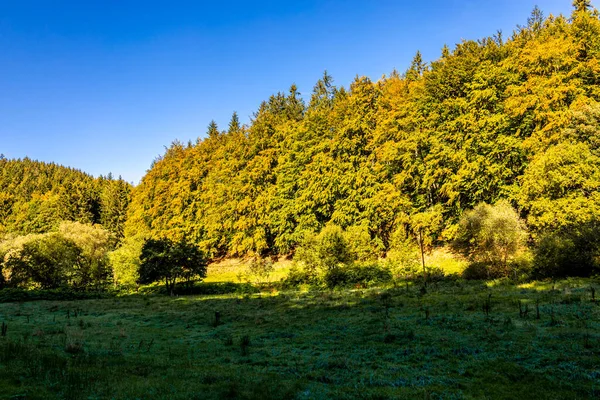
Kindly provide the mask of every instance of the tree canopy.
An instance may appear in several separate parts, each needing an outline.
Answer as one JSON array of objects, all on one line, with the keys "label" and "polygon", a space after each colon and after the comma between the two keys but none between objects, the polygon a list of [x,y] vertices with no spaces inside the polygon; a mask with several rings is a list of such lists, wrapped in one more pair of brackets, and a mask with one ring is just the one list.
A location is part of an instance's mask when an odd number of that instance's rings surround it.
[{"label": "tree canopy", "polygon": [[226,132],[211,123],[207,136],[188,148],[176,142],[153,165],[133,194],[126,231],[131,235],[144,234],[151,237],[190,238],[211,256],[290,254],[308,234],[317,234],[331,223],[346,231],[366,232],[373,249],[381,255],[390,250],[392,233],[401,230],[416,236],[422,216],[435,209],[440,218],[427,240],[435,241],[452,239],[462,214],[483,202],[493,204],[503,199],[516,206],[533,234],[573,222],[585,222],[598,214],[598,125],[600,93],[600,19],[588,1],[576,1],[572,16],[546,16],[536,7],[525,26],[520,26],[506,38],[500,33],[478,40],[465,40],[451,49],[445,46],[439,59],[426,63],[419,51],[404,75],[395,71],[376,82],[359,76],[346,88],[335,85],[332,77],[325,72],[305,102],[295,86],[262,102],[248,125],[241,125],[235,112]]}]

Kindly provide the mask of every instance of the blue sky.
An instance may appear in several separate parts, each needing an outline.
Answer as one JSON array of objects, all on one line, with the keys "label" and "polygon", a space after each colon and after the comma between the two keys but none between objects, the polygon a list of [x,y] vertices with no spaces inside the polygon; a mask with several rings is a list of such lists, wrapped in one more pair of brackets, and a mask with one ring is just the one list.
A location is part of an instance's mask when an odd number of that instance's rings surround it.
[{"label": "blue sky", "polygon": [[102,1],[0,1],[0,152],[9,158],[31,158],[71,166],[95,175],[112,173],[136,184],[155,158],[175,139],[186,142],[203,136],[212,118],[224,129],[234,110],[246,124],[261,101],[296,82],[303,95],[308,96],[325,69],[333,76],[336,84],[347,86],[357,74],[376,80],[394,69],[405,70],[418,49],[426,60],[436,60],[444,43],[452,46],[464,39],[476,39],[494,34],[499,28],[507,37],[518,24],[524,24],[536,3],[546,14],[570,14],[572,0],[433,0],[425,2],[397,0],[267,1]]}]

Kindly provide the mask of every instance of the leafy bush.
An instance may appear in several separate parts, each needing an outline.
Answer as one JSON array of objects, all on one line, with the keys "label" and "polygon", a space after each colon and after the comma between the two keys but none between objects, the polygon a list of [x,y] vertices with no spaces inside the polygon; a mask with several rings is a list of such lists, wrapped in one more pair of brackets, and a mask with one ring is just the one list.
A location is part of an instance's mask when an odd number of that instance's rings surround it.
[{"label": "leafy bush", "polygon": [[313,285],[318,284],[319,280],[317,276],[306,269],[302,269],[297,266],[293,266],[290,270],[287,275],[280,283],[281,289],[292,289],[302,285]]},{"label": "leafy bush", "polygon": [[297,249],[294,260],[303,265],[308,272],[315,275],[320,272],[324,273],[341,265],[348,264],[355,260],[342,229],[338,226],[329,224],[317,236],[311,235],[306,236],[302,245]]},{"label": "leafy bush", "polygon": [[88,283],[81,250],[75,243],[54,232],[53,234],[37,235],[31,237],[17,248],[9,252],[4,259],[4,267],[7,271],[10,281],[10,285],[14,287],[37,287],[43,289],[51,289],[69,285],[84,287]]},{"label": "leafy bush", "polygon": [[376,264],[369,264],[365,265],[355,265],[333,268],[325,273],[323,279],[327,287],[331,288],[341,286],[354,285],[358,284],[368,286],[373,284],[390,282],[393,278],[391,271],[388,268],[382,267]]},{"label": "leafy bush", "polygon": [[249,266],[249,270],[250,274],[254,276],[258,281],[257,283],[261,283],[269,281],[269,277],[274,270],[274,265],[273,261],[269,258],[254,258],[251,262]]},{"label": "leafy bush", "polygon": [[364,262],[377,260],[381,252],[380,246],[371,238],[368,226],[364,225],[360,225],[356,226],[352,226],[346,229],[344,235],[353,259]]},{"label": "leafy bush", "polygon": [[115,236],[111,233],[98,225],[83,224],[78,222],[62,222],[59,227],[58,233],[64,238],[73,242],[81,251],[81,257],[79,264],[78,276],[74,284],[80,287],[89,287],[93,286],[98,287],[105,286],[110,282],[111,272],[109,263],[108,254],[114,247],[116,242]]},{"label": "leafy bush", "polygon": [[419,273],[421,266],[419,259],[420,256],[418,244],[406,239],[402,231],[393,237],[392,246],[386,257],[384,262],[395,278],[400,279],[412,279]]},{"label": "leafy bush", "polygon": [[571,276],[589,277],[600,271],[600,225],[597,221],[576,227],[565,228],[556,232],[544,235],[536,245],[533,272],[534,276],[540,278],[555,278]]},{"label": "leafy bush", "polygon": [[125,239],[121,246],[108,254],[110,264],[112,269],[113,279],[115,286],[133,287],[137,285],[137,281],[139,278],[139,271],[141,250],[144,243],[143,239],[134,237]]},{"label": "leafy bush", "polygon": [[0,263],[7,286],[12,287],[49,289],[67,286],[78,289],[100,289],[107,285],[111,276],[107,254],[114,244],[114,239],[112,235],[101,227],[76,223],[69,223],[65,222],[60,225],[57,232],[16,237],[3,241],[0,245]]},{"label": "leafy bush", "polygon": [[[454,250],[464,255],[474,264],[472,270],[479,270],[485,267],[488,279],[497,273],[508,276],[509,270],[509,263],[524,245],[525,235],[524,225],[515,210],[506,201],[501,201],[492,206],[484,203],[480,204],[472,210],[465,213],[460,220],[456,237],[452,245]],[[467,275],[472,273],[467,271]]]}]

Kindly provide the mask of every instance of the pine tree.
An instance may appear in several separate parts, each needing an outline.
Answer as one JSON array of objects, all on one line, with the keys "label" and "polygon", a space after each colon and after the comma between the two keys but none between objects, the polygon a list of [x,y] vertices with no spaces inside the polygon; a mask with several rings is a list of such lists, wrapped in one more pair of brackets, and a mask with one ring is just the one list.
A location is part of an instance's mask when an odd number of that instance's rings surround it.
[{"label": "pine tree", "polygon": [[413,59],[409,68],[406,73],[406,78],[409,80],[415,80],[419,78],[423,73],[426,69],[426,63],[424,63],[421,52],[417,50],[417,52]]},{"label": "pine tree", "polygon": [[442,49],[442,58],[444,59],[449,57],[450,55],[450,50],[449,48],[445,43]]},{"label": "pine tree", "polygon": [[208,126],[207,132],[208,138],[212,138],[210,139],[217,138],[220,134],[216,122],[213,120],[212,119]]},{"label": "pine tree", "polygon": [[573,0],[574,14],[581,13],[586,13],[590,11],[592,7],[591,2],[591,0]]},{"label": "pine tree", "polygon": [[229,123],[228,132],[231,135],[238,133],[241,131],[241,127],[237,113],[238,112],[234,112]]}]

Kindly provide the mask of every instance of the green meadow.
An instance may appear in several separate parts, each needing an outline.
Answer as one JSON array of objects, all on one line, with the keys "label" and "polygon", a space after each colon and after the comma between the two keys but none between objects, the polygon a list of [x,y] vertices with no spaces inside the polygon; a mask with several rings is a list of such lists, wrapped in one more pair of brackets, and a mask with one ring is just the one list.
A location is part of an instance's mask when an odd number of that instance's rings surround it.
[{"label": "green meadow", "polygon": [[600,311],[594,289],[600,282],[580,279],[519,285],[498,281],[487,282],[447,281],[429,284],[426,291],[410,284],[378,288],[325,291],[279,291],[272,289],[259,293],[172,297],[140,294],[91,300],[0,303],[0,320],[6,324],[0,342],[0,398],[41,399],[101,399],[179,399],[236,398],[259,399],[401,398],[448,399],[492,398],[582,399],[600,397]]}]

